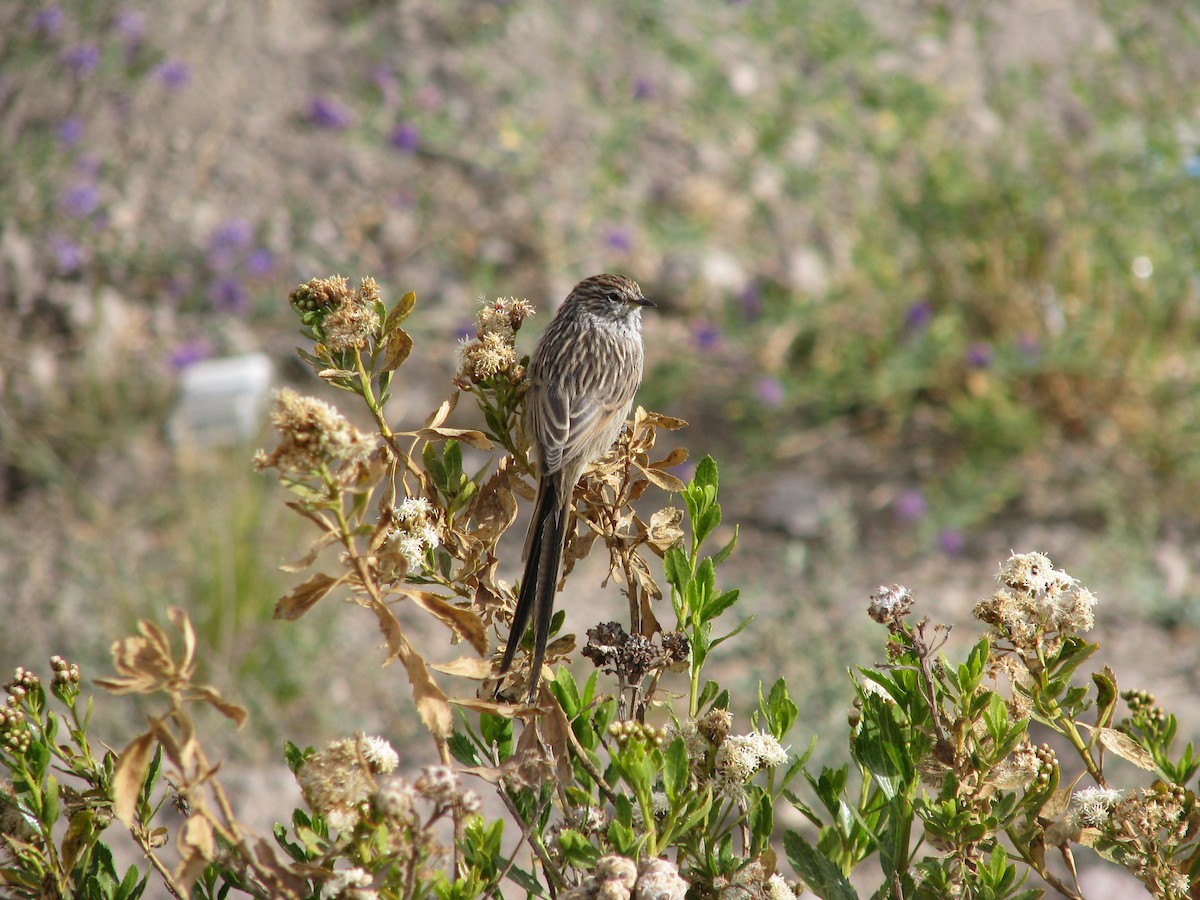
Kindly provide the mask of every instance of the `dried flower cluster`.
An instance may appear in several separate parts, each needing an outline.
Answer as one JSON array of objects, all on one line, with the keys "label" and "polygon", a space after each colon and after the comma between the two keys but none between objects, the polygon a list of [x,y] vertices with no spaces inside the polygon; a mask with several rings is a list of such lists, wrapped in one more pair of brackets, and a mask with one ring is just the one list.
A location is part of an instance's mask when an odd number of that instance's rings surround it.
[{"label": "dried flower cluster", "polygon": [[585,878],[581,884],[560,894],[561,900],[683,900],[689,885],[681,876],[677,867],[664,859],[646,859],[639,864],[625,857],[611,855],[603,857],[598,861],[592,874]]},{"label": "dried flower cluster", "polygon": [[314,278],[294,289],[288,297],[293,308],[303,317],[315,313],[325,315],[338,308],[353,296],[347,280],[344,276],[336,275],[322,278]]},{"label": "dried flower cluster", "polygon": [[914,600],[911,590],[898,584],[882,585],[870,597],[868,612],[869,616],[878,623],[888,625],[896,623],[903,619],[911,612]]},{"label": "dried flower cluster", "polygon": [[378,333],[381,322],[378,307],[381,292],[374,278],[363,278],[359,289],[347,293],[342,302],[331,309],[321,323],[321,331],[328,350],[334,353],[355,348],[363,348]]},{"label": "dried flower cluster", "polygon": [[973,610],[975,617],[990,625],[995,636],[1011,643],[1019,652],[1053,649],[1059,645],[1063,637],[1089,630],[1094,624],[1095,596],[1066,573],[1053,567],[1048,557],[1041,553],[1013,554],[1002,565],[996,579],[1003,585],[989,598],[980,600]]},{"label": "dried flower cluster", "polygon": [[1182,845],[1197,827],[1196,797],[1182,786],[1158,782],[1153,787],[1124,791],[1103,787],[1083,788],[1072,793],[1068,823],[1078,831],[1077,839],[1082,843],[1093,844],[1124,866],[1156,896],[1189,897],[1191,880],[1187,873],[1170,861],[1170,847]]},{"label": "dried flower cluster", "polygon": [[754,860],[744,866],[731,880],[719,879],[713,885],[718,889],[717,900],[793,900],[797,895],[797,889],[778,873],[769,873],[759,860]]},{"label": "dried flower cluster", "polygon": [[271,419],[280,437],[278,445],[269,453],[260,450],[255,456],[255,464],[259,469],[276,468],[285,476],[311,478],[324,473],[330,475],[340,472],[344,478],[355,478],[374,447],[374,442],[356,428],[331,405],[315,398],[303,396],[288,387],[277,391]]},{"label": "dried flower cluster", "polygon": [[360,737],[332,742],[327,748],[310,756],[298,770],[296,776],[305,800],[312,810],[322,815],[331,828],[341,831],[353,829],[365,811],[366,805],[378,788],[375,775],[390,773],[398,764],[398,756],[388,743],[380,738]]},{"label": "dried flower cluster", "polygon": [[652,637],[628,634],[620,624],[614,621],[601,624],[587,630],[588,641],[581,654],[592,660],[595,666],[608,674],[616,674],[621,680],[622,685],[639,685],[649,675],[688,664],[690,648],[688,639],[681,631],[656,632]]},{"label": "dried flower cluster", "polygon": [[527,301],[509,297],[488,302],[481,300],[475,319],[476,336],[462,342],[459,348],[459,362],[454,381],[462,390],[470,390],[472,385],[485,382],[504,372],[515,381],[521,379],[524,374],[515,346],[515,336],[524,320],[533,314],[533,308]]}]

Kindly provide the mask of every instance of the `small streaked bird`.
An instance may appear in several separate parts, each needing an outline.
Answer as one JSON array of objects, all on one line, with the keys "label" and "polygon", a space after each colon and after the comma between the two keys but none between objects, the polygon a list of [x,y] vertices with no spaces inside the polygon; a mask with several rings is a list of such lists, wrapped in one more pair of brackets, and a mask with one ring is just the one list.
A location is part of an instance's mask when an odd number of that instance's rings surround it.
[{"label": "small streaked bird", "polygon": [[622,430],[641,379],[643,367],[641,308],[652,305],[635,282],[622,276],[603,274],[587,278],[574,287],[537,343],[528,368],[529,387],[525,400],[527,432],[535,446],[539,465],[538,491],[524,549],[525,567],[511,629],[499,674],[509,671],[527,626],[533,621],[534,634],[528,702],[534,703],[544,659],[564,548],[569,531],[574,487],[589,464],[607,452]]}]

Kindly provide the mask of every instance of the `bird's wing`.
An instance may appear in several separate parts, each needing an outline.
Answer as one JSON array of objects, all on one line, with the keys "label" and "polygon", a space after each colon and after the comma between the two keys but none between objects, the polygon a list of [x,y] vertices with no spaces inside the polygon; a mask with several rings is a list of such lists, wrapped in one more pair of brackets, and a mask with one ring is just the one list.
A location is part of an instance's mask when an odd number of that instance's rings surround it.
[{"label": "bird's wing", "polygon": [[628,397],[609,397],[599,401],[594,394],[572,397],[547,386],[540,398],[533,421],[534,433],[538,442],[543,474],[554,474],[562,468],[564,460],[584,459],[586,463],[605,452],[612,440],[611,430],[614,415],[628,405]]}]

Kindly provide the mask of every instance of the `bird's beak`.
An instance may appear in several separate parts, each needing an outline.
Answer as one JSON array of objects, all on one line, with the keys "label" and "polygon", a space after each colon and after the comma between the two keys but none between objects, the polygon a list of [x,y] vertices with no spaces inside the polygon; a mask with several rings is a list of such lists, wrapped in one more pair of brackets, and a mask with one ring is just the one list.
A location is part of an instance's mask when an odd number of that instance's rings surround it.
[{"label": "bird's beak", "polygon": [[656,308],[657,304],[643,296],[640,296],[634,301],[637,306]]}]

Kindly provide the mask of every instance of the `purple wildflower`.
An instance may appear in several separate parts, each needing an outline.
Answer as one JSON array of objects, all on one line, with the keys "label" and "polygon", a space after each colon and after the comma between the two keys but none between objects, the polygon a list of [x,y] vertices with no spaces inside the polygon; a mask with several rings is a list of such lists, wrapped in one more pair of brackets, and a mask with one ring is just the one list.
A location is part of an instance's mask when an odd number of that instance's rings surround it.
[{"label": "purple wildflower", "polygon": [[160,62],[154,69],[154,75],[167,90],[176,91],[185,86],[190,79],[190,69],[186,63],[178,59],[168,58]]},{"label": "purple wildflower", "polygon": [[63,190],[59,197],[59,205],[61,210],[68,215],[77,218],[86,218],[92,215],[98,208],[100,201],[99,193],[95,185],[86,181],[79,181],[69,186]]},{"label": "purple wildflower", "polygon": [[245,287],[238,279],[228,276],[222,276],[211,282],[208,292],[208,297],[214,308],[220,311],[237,314],[244,313],[249,307],[249,293]]},{"label": "purple wildflower", "polygon": [[962,532],[957,529],[949,528],[943,530],[938,534],[937,543],[940,550],[945,554],[951,556],[956,556],[962,553],[965,548],[966,542],[965,537]]},{"label": "purple wildflower", "polygon": [[310,101],[307,108],[306,116],[310,123],[318,127],[334,130],[342,130],[352,125],[353,117],[351,110],[343,103],[335,98],[323,96],[317,96]]},{"label": "purple wildflower", "polygon": [[633,98],[637,100],[646,100],[651,99],[654,93],[654,86],[651,80],[645,76],[638,76],[634,81],[632,93]]},{"label": "purple wildflower", "polygon": [[64,16],[62,10],[57,6],[48,6],[38,12],[33,21],[33,32],[50,36],[57,35],[62,29],[64,22]]},{"label": "purple wildflower", "polygon": [[605,235],[605,244],[608,249],[620,253],[627,253],[631,251],[633,247],[633,242],[632,237],[627,229],[617,227],[610,229]]},{"label": "purple wildflower", "polygon": [[50,246],[55,256],[56,268],[60,275],[70,275],[82,268],[84,258],[82,249],[78,243],[68,237],[56,233],[50,237]]},{"label": "purple wildflower", "polygon": [[62,51],[60,59],[70,72],[78,77],[86,77],[96,68],[100,60],[100,51],[97,45],[93,43],[79,43],[66,48]]},{"label": "purple wildflower", "polygon": [[697,324],[692,335],[697,349],[704,351],[712,351],[721,345],[721,334],[719,330],[713,323],[705,321]]},{"label": "purple wildflower", "polygon": [[273,253],[268,249],[259,247],[247,254],[245,262],[246,271],[251,275],[257,277],[267,277],[274,271],[275,261]]},{"label": "purple wildflower", "polygon": [[169,354],[168,363],[171,368],[178,371],[209,357],[213,351],[210,342],[202,338],[196,338],[181,343]]},{"label": "purple wildflower", "polygon": [[925,515],[926,509],[926,499],[920,490],[913,489],[902,492],[896,499],[893,507],[896,516],[899,520],[907,522],[917,521]]},{"label": "purple wildflower", "polygon": [[933,310],[931,304],[927,301],[923,300],[913,303],[906,311],[904,327],[907,332],[919,332],[924,330],[930,323],[933,317]]},{"label": "purple wildflower", "polygon": [[420,133],[416,125],[410,122],[403,122],[398,124],[392,129],[388,140],[393,149],[405,154],[412,154],[420,147]]},{"label": "purple wildflower", "polygon": [[253,237],[251,226],[247,221],[239,218],[232,218],[221,224],[209,236],[206,261],[210,271],[225,273],[233,269],[241,253]]},{"label": "purple wildflower", "polygon": [[975,342],[968,349],[966,356],[966,363],[972,368],[980,369],[989,367],[993,358],[993,352],[991,346],[984,342]]},{"label": "purple wildflower", "polygon": [[71,147],[76,145],[82,137],[84,129],[83,122],[77,117],[68,117],[61,122],[57,129],[57,136],[59,143],[65,147]]},{"label": "purple wildflower", "polygon": [[755,395],[762,404],[770,408],[777,408],[781,406],[784,400],[784,388],[777,378],[767,376],[758,379],[755,384]]}]

